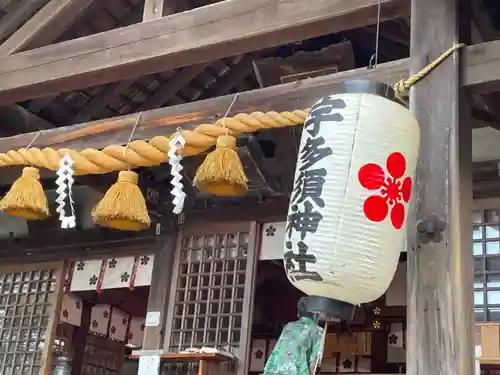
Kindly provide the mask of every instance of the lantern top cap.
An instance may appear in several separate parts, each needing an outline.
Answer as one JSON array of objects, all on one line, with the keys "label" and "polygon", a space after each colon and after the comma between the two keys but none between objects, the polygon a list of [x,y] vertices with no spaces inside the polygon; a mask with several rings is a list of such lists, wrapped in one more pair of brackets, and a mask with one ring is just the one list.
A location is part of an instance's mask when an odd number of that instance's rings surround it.
[{"label": "lantern top cap", "polygon": [[406,105],[396,98],[394,89],[390,86],[382,82],[377,81],[365,80],[348,80],[343,83],[342,93],[364,93],[371,94],[383,97],[404,106]]},{"label": "lantern top cap", "polygon": [[349,303],[320,296],[309,296],[301,298],[298,308],[306,311],[312,314],[321,320],[328,321],[343,321],[350,322],[353,316],[354,309],[354,305]]}]

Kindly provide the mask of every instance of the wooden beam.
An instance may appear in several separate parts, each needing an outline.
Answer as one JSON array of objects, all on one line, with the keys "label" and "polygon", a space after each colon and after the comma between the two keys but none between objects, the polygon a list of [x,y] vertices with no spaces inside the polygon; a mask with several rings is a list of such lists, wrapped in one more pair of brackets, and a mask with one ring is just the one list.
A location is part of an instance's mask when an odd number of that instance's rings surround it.
[{"label": "wooden beam", "polygon": [[[408,58],[380,65],[376,69],[370,70],[362,68],[296,82],[241,93],[232,109],[232,113],[249,113],[255,111],[285,111],[312,106],[317,97],[337,91],[345,80],[366,78],[392,84],[408,76]],[[40,147],[68,147],[78,150],[90,147],[99,149],[111,144],[125,144],[130,136],[130,132],[137,118],[137,114],[123,116],[44,131],[37,139],[33,146]],[[143,112],[141,116],[141,124],[134,134],[134,139],[148,139],[154,136],[173,133],[177,127],[191,129],[201,123],[211,123],[224,114],[234,98],[233,94],[232,95]],[[462,53],[464,66],[462,78],[463,86],[475,88],[487,85],[490,78],[500,83],[500,71],[495,67],[500,61],[500,40],[467,47]],[[26,147],[37,133],[29,133],[0,139],[0,152],[6,152],[12,149]]]},{"label": "wooden beam", "polygon": [[483,199],[487,198],[500,197],[500,180],[496,180],[478,181],[473,183],[473,195],[474,199]]},{"label": "wooden beam", "polygon": [[207,209],[190,209],[185,214],[184,222],[200,225],[210,222],[221,222],[236,221],[240,222],[257,220],[261,222],[285,221],[289,202],[289,198],[280,196],[275,198],[259,201],[254,198],[241,198],[234,200],[233,205],[228,205]]},{"label": "wooden beam", "polygon": [[148,230],[135,233],[103,229],[103,228],[81,231],[75,230],[61,231],[55,235],[51,230],[28,238],[0,239],[0,264],[33,263],[47,261],[59,261],[69,259],[76,259],[103,258],[118,256],[143,254],[145,246],[154,247],[157,236],[154,223]]},{"label": "wooden beam", "polygon": [[[397,61],[381,64],[375,69],[369,71],[363,68],[272,87],[240,93],[239,97],[232,109],[232,113],[275,110],[283,111],[310,107],[317,97],[334,92],[345,80],[366,78],[392,84],[408,76],[408,58]],[[33,146],[42,147],[68,147],[78,150],[89,147],[94,148],[102,148],[112,143],[125,144],[138,114],[133,114],[44,131]],[[141,116],[141,123],[134,135],[134,139],[148,139],[153,136],[173,133],[177,127],[191,129],[197,124],[216,121],[230,105],[234,96],[230,95],[201,101],[143,112]],[[464,88],[481,89],[490,85],[489,80],[500,83],[500,71],[496,68],[500,60],[500,40],[467,47],[462,53],[464,66],[462,78]],[[0,152],[6,152],[12,149],[26,147],[37,133],[28,133],[12,137],[0,138]]]},{"label": "wooden beam", "polygon": [[[377,68],[370,70],[363,68],[262,89],[240,93],[232,108],[231,113],[249,113],[255,111],[286,111],[302,108],[308,108],[320,97],[341,89],[345,80],[363,78],[377,80],[390,84],[395,84],[398,80],[408,77],[408,59],[383,64],[379,64]],[[234,94],[176,106],[141,112],[141,124],[136,129],[133,139],[148,139],[154,136],[174,133],[177,128],[191,129],[201,123],[212,123],[226,112],[234,98]],[[45,131],[37,138],[33,145],[37,147],[67,147],[78,150],[90,147],[99,149],[111,144],[125,144],[128,140],[131,130],[135,123],[138,114],[134,114],[104,120],[57,128]],[[11,149],[26,147],[37,133],[29,133],[7,138],[0,138],[0,152],[6,152]]]},{"label": "wooden beam", "polygon": [[500,117],[484,110],[477,108],[472,108],[471,113],[474,120],[473,127],[474,128],[492,127],[493,128],[500,131]]},{"label": "wooden beam", "polygon": [[29,20],[0,46],[0,56],[5,56],[25,50],[42,46],[51,43],[61,35],[65,30],[76,18],[81,16],[86,9],[92,4],[94,0],[52,0]]},{"label": "wooden beam", "polygon": [[[456,53],[442,64],[439,69],[412,89],[410,97],[410,107],[421,125],[421,145],[415,186],[416,222],[428,220],[434,215],[447,224],[440,240],[427,242],[417,235],[414,220],[410,217],[408,232],[408,264],[407,371],[407,375],[440,374],[469,375],[474,373],[473,350],[473,259],[471,252],[470,212],[472,203],[471,170],[471,140],[470,112],[460,86],[459,54]],[[412,0],[411,17],[411,72],[415,73],[448,48],[459,41],[459,0]]]},{"label": "wooden beam", "polygon": [[[363,78],[381,81],[392,85],[399,80],[408,77],[408,58],[379,65],[376,69],[370,70],[362,68],[296,82],[240,93],[231,113],[248,113],[256,111],[288,111],[300,108],[307,108],[313,104],[316,98],[335,92],[345,80]],[[141,116],[141,123],[134,133],[134,139],[148,139],[154,136],[173,133],[177,127],[190,129],[201,123],[211,123],[224,114],[234,98],[233,94],[206,100],[143,112]],[[138,114],[123,116],[44,131],[37,139],[33,146],[40,147],[68,147],[78,150],[90,147],[100,149],[113,143],[126,144]],[[500,42],[491,42],[468,47],[464,51],[464,64],[468,61],[471,65],[464,69],[462,80],[465,87],[482,82],[495,75],[500,83],[500,72],[495,67],[494,61],[500,62]],[[29,133],[7,138],[0,138],[0,152],[6,152],[12,149],[26,147],[37,133]],[[482,68],[486,69],[491,75],[484,74]],[[493,50],[498,52],[480,53]],[[484,124],[484,118],[479,120]]]},{"label": "wooden beam", "polygon": [[500,63],[500,40],[487,42],[470,46],[465,49],[465,53],[461,53],[463,61],[461,65],[464,67],[462,71],[461,83],[468,91],[481,94],[497,91],[500,86],[500,70],[497,68]]},{"label": "wooden beam", "polygon": [[[0,23],[0,40],[4,40],[8,37],[13,33],[27,21],[36,11],[42,7],[46,0],[31,0],[29,1],[16,2],[16,7],[9,11],[8,17],[4,17]],[[11,5],[7,4],[10,9]]]},{"label": "wooden beam", "polygon": [[46,129],[50,129],[54,127],[52,123],[46,121],[22,107],[17,105],[13,105],[9,106],[0,106],[0,130],[4,130],[11,134],[17,134],[42,130]]},{"label": "wooden beam", "polygon": [[325,0],[312,2],[308,0],[231,0],[146,22],[48,46],[0,59],[0,104],[57,93],[135,77],[188,65],[208,62],[221,58],[275,46],[300,40],[377,23],[378,3],[382,6],[381,21],[397,18],[408,11],[408,0]]}]

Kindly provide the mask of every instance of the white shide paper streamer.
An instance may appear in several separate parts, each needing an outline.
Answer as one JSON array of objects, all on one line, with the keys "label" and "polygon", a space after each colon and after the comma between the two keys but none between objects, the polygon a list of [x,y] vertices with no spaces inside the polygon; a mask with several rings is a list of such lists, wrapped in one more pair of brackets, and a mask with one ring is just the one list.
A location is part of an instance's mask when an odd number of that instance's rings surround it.
[{"label": "white shide paper streamer", "polygon": [[181,171],[183,170],[183,166],[181,165],[182,157],[180,153],[186,142],[181,134],[177,134],[170,140],[169,145],[169,153],[168,151],[169,160],[168,161],[171,167],[171,183],[173,187],[171,191],[173,198],[172,202],[174,206],[173,211],[174,214],[179,214],[182,212],[186,195],[183,189],[182,176]]},{"label": "white shide paper streamer", "polygon": [[[56,173],[59,176],[55,183],[59,186],[56,191],[58,195],[56,202],[59,204],[55,211],[59,213],[59,219],[61,223],[61,228],[65,229],[70,228],[74,228],[76,225],[76,219],[74,209],[74,202],[72,196],[72,188],[74,181],[73,176],[74,172],[72,167],[74,163],[70,156],[66,153],[64,157],[60,160],[59,168]],[[67,217],[65,209],[66,205],[66,200],[68,198],[71,215]]]}]

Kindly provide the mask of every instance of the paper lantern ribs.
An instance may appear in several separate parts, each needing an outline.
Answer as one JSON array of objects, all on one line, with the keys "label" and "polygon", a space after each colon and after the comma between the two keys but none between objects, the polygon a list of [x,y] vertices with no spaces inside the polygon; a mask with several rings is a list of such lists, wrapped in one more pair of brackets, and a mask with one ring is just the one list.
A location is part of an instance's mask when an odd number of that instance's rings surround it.
[{"label": "paper lantern ribs", "polygon": [[405,246],[406,221],[412,192],[413,178],[417,162],[420,143],[420,129],[417,121],[406,107],[395,99],[393,90],[384,84],[365,81],[346,82],[344,93],[323,97],[311,109],[303,129],[286,227],[284,257],[287,274],[292,284],[310,296],[318,296],[339,301],[338,309],[344,311],[345,304],[356,305],[376,300],[387,290],[396,270],[400,252]]}]

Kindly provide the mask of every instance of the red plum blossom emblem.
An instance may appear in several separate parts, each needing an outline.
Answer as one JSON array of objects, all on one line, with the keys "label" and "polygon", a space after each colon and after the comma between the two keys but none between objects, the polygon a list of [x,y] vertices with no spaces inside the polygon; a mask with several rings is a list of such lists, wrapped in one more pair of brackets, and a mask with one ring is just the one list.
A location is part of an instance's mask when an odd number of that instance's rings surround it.
[{"label": "red plum blossom emblem", "polygon": [[380,222],[386,219],[390,211],[390,217],[393,227],[398,230],[403,227],[405,216],[405,204],[409,202],[411,196],[412,184],[412,179],[408,176],[403,179],[406,169],[406,160],[403,154],[395,152],[389,155],[386,161],[386,167],[388,174],[386,174],[384,170],[380,165],[373,163],[368,163],[361,167],[358,173],[358,178],[361,185],[365,188],[373,191],[377,190],[377,193],[368,197],[363,204],[363,212],[368,219],[375,222]]}]

